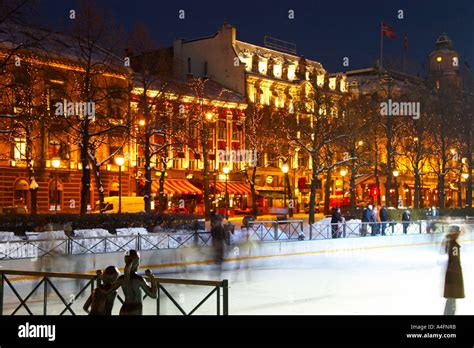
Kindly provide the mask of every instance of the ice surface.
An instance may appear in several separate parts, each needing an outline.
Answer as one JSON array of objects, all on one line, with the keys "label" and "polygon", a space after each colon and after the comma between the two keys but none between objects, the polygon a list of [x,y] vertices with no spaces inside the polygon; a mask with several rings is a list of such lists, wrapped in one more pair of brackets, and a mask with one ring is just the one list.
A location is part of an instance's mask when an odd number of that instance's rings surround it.
[{"label": "ice surface", "polygon": [[[440,254],[440,245],[435,243],[413,246],[405,245],[390,246],[379,248],[357,249],[297,256],[283,256],[261,260],[254,260],[225,262],[222,271],[218,270],[215,265],[206,265],[202,271],[160,275],[164,277],[198,279],[229,279],[230,287],[230,314],[294,314],[349,315],[353,314],[394,315],[442,315],[445,301],[442,295],[446,257]],[[474,247],[472,237],[461,239],[461,259],[464,275],[466,298],[457,301],[458,315],[474,315],[474,270],[471,266],[474,262]],[[189,311],[211,290],[198,287],[170,285],[166,287],[182,306]],[[163,297],[161,307],[166,314],[179,314],[170,301]],[[215,314],[215,301],[214,297],[196,314]],[[146,299],[144,310],[147,314],[155,314],[156,303]],[[11,292],[6,292],[6,304],[13,308],[15,297]],[[32,288],[31,282],[24,281],[16,283],[24,292]],[[78,313],[83,313],[80,309],[86,298],[80,298],[75,305]],[[70,291],[75,285],[71,283],[61,283],[64,291]],[[40,313],[42,307],[41,300],[32,307],[37,306]],[[114,313],[118,313],[119,305],[115,304]],[[53,306],[48,313],[55,313]],[[56,301],[53,293],[51,302]]]}]

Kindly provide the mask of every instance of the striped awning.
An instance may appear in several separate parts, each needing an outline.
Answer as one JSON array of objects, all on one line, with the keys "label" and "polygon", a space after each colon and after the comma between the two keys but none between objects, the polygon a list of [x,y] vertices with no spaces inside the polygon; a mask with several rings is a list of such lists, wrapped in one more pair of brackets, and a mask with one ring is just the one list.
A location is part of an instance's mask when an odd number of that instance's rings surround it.
[{"label": "striped awning", "polygon": [[[164,184],[164,190],[165,194],[202,194],[202,190],[196,187],[186,180],[172,179],[165,179]],[[155,179],[152,183],[152,191],[155,195],[159,189],[159,181]]]},{"label": "striped awning", "polygon": [[[227,185],[227,190],[229,194],[250,194],[251,192],[250,187],[248,184],[232,182],[228,182]],[[217,181],[216,186],[218,192],[225,192],[226,188],[226,186],[225,182],[218,182]],[[214,186],[214,183],[211,183],[211,186]]]}]

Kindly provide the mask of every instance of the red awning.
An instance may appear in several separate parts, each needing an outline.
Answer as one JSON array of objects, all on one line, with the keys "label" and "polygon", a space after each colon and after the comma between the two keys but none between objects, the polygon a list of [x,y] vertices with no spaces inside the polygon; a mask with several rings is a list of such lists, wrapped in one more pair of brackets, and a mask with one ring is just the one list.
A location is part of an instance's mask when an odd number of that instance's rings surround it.
[{"label": "red awning", "polygon": [[[227,190],[229,194],[249,194],[251,193],[250,186],[247,184],[242,183],[228,182],[227,185]],[[217,181],[216,186],[218,192],[225,192],[226,188],[226,186],[225,182],[218,182]],[[215,184],[211,183],[211,187]]]},{"label": "red awning", "polygon": [[[165,179],[164,184],[164,190],[165,194],[202,194],[202,190],[196,187],[186,180],[170,179]],[[159,181],[155,179],[152,183],[152,191],[155,195],[158,191],[159,187]],[[142,178],[141,182],[144,183],[144,181]]]}]

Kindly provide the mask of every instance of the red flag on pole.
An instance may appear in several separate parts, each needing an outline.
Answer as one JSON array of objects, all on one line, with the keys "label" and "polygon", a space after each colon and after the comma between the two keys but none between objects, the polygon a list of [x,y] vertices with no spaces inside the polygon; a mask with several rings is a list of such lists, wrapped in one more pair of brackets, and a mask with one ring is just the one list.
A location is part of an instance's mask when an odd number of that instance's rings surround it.
[{"label": "red flag on pole", "polygon": [[382,28],[381,28],[383,36],[385,36],[389,38],[393,39],[397,38],[397,35],[395,31],[389,26],[384,22],[382,22]]}]

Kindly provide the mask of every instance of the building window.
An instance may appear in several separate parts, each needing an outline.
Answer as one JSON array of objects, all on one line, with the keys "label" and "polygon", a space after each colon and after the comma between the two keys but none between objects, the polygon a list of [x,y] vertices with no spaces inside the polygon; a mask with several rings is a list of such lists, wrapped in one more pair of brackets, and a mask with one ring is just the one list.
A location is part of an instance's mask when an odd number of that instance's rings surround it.
[{"label": "building window", "polygon": [[267,72],[267,64],[266,60],[260,60],[258,63],[258,69],[259,73],[264,74],[268,73]]},{"label": "building window", "polygon": [[226,130],[227,122],[222,120],[219,120],[218,123],[218,139],[221,140],[226,140]]},{"label": "building window", "polygon": [[[62,199],[63,186],[59,181],[53,180],[52,180],[49,185],[49,196],[50,210],[59,210],[61,209]],[[56,181],[57,183],[57,188],[56,185]]]},{"label": "building window", "polygon": [[17,160],[24,160],[26,157],[26,138],[15,138],[14,151],[14,159]]},{"label": "building window", "polygon": [[290,81],[295,79],[296,77],[296,66],[294,65],[289,65],[288,68],[288,78]]},{"label": "building window", "polygon": [[232,133],[232,140],[239,140],[239,131],[236,125],[234,125]]},{"label": "building window", "polygon": [[115,196],[119,196],[119,183],[115,181],[110,184],[109,197]]},{"label": "building window", "polygon": [[21,180],[16,181],[14,187],[14,205],[17,206],[26,206],[27,204],[27,200],[29,188],[29,186],[28,182],[24,179],[19,179]]},{"label": "building window", "polygon": [[274,77],[279,78],[281,78],[282,74],[282,65],[280,64],[275,64],[273,67],[273,71]]}]

